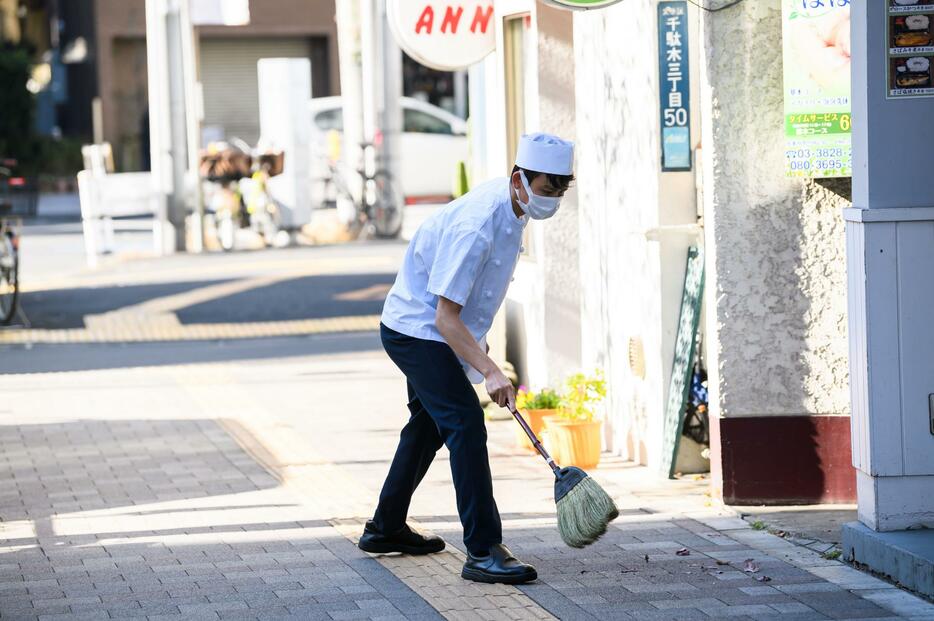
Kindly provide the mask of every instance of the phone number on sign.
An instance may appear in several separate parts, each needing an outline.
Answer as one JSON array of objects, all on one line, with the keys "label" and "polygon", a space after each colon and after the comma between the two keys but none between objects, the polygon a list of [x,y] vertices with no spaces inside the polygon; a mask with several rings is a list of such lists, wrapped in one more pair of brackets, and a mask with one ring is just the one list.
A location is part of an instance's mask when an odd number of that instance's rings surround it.
[{"label": "phone number on sign", "polygon": [[787,163],[788,170],[792,175],[807,176],[813,175],[820,176],[835,174],[841,175],[848,174],[851,170],[851,162],[840,159],[815,159],[811,160],[803,159],[789,159]]},{"label": "phone number on sign", "polygon": [[812,158],[843,158],[848,155],[847,151],[841,147],[833,148],[819,148],[815,149],[805,148],[794,149],[786,151],[786,158],[790,160],[795,159],[804,159],[809,160]]}]

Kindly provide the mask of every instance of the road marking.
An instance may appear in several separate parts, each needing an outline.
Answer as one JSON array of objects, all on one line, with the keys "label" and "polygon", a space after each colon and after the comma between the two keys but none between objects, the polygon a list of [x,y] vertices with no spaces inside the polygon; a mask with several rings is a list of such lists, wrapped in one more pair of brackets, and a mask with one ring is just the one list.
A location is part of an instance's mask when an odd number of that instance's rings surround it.
[{"label": "road marking", "polygon": [[229,340],[284,336],[297,336],[378,330],[380,315],[367,315],[271,322],[224,323],[208,324],[179,324],[173,315],[166,316],[166,321],[151,321],[135,322],[127,318],[108,321],[94,329],[71,329],[55,330],[33,329],[0,331],[0,345],[34,344],[117,343]]}]

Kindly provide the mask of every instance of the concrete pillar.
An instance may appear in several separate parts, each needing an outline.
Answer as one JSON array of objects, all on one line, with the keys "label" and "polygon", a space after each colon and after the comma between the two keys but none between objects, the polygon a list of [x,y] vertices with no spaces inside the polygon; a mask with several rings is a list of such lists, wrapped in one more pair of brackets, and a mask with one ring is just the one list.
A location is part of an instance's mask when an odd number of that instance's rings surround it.
[{"label": "concrete pillar", "polygon": [[934,526],[934,361],[934,324],[931,320],[934,303],[934,157],[934,99],[927,97],[888,99],[886,15],[881,2],[852,2],[853,132],[853,208],[846,210],[853,464],[857,468],[858,518],[864,525],[878,532]]}]

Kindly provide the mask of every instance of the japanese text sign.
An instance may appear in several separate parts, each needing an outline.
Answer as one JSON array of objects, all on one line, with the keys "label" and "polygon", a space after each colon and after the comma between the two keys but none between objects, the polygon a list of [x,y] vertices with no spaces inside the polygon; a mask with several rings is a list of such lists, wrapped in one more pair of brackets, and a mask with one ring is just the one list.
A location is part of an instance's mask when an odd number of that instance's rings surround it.
[{"label": "japanese text sign", "polygon": [[847,177],[852,175],[850,46],[850,0],[783,0],[783,42],[785,165],[786,176],[794,177]]},{"label": "japanese text sign", "polygon": [[687,4],[685,0],[659,1],[658,8],[659,59],[659,79],[662,167],[662,171],[689,171],[692,167],[690,124],[690,94]]}]

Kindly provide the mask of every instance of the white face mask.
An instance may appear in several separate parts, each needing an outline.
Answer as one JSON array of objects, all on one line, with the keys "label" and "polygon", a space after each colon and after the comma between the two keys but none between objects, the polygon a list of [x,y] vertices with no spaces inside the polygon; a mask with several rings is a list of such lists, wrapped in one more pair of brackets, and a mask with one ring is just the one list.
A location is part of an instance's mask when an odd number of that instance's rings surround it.
[{"label": "white face mask", "polygon": [[517,201],[523,211],[533,219],[542,220],[552,217],[557,211],[560,205],[561,197],[550,197],[538,195],[532,192],[528,181],[523,171],[520,170],[520,178],[529,200],[526,204],[519,198],[518,189],[516,192]]}]

